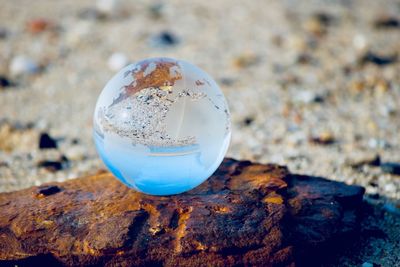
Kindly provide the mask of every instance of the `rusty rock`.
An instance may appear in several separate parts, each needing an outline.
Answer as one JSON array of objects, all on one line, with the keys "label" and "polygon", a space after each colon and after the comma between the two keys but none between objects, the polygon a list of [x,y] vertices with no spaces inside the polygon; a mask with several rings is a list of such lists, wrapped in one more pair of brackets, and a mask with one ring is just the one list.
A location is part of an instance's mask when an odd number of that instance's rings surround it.
[{"label": "rusty rock", "polygon": [[[343,245],[338,243],[357,228],[357,210],[364,192],[362,188],[314,177],[291,175],[285,167],[269,164],[265,165],[226,158],[215,174],[200,186],[183,194],[166,197],[144,195],[124,186],[108,172],[59,183],[8,193],[0,193],[0,265],[55,265],[158,266],[232,266],[236,265],[269,266],[286,266],[298,263],[316,263],[317,255],[309,256],[317,251],[321,257],[332,248]],[[41,191],[44,197],[37,197]]]}]

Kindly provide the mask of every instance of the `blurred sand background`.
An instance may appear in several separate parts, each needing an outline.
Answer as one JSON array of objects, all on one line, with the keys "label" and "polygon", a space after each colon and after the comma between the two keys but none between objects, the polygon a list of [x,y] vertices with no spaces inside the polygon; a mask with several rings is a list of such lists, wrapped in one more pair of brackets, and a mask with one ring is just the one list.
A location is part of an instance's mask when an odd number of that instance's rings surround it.
[{"label": "blurred sand background", "polygon": [[[97,97],[107,81],[125,64],[150,57],[163,56],[187,60],[211,74],[220,85],[229,103],[233,126],[232,141],[227,157],[287,165],[292,172],[326,177],[351,184],[358,184],[367,188],[366,216],[363,222],[363,234],[356,247],[331,261],[330,266],[359,266],[370,263],[379,266],[396,266],[400,260],[400,2],[395,0],[289,1],[112,1],[7,1],[3,0],[0,11],[0,191],[11,191],[50,181],[59,181],[95,173],[104,167],[97,155],[91,138],[93,110]],[[39,149],[39,141],[41,133],[46,133],[56,140],[57,149]]]}]

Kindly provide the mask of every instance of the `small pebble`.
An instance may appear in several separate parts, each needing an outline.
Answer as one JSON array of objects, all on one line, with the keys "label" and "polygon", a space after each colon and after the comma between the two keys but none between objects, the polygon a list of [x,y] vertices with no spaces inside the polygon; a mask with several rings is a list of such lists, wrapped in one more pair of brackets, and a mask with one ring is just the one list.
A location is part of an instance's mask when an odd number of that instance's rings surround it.
[{"label": "small pebble", "polygon": [[324,18],[323,16],[313,15],[305,22],[304,27],[306,31],[318,37],[320,37],[326,34],[327,32],[327,27],[329,23],[326,22],[329,20],[324,20]]},{"label": "small pebble", "polygon": [[80,140],[78,138],[74,138],[71,140],[71,144],[74,145],[76,145],[80,143]]},{"label": "small pebble", "polygon": [[384,185],[384,191],[389,192],[394,192],[396,190],[396,186],[392,183],[388,183]]},{"label": "small pebble", "polygon": [[33,60],[32,59],[25,56],[15,56],[11,61],[9,68],[11,75],[17,76],[19,75],[34,74],[38,72],[39,71],[39,67],[37,63]]},{"label": "small pebble", "polygon": [[387,163],[382,163],[380,166],[383,172],[396,175],[400,175],[400,163],[390,162],[385,162]]},{"label": "small pebble", "polygon": [[6,39],[9,34],[8,30],[5,28],[0,27],[0,40],[2,39]]},{"label": "small pebble", "polygon": [[4,161],[0,161],[0,168],[3,167],[9,167],[9,163]]},{"label": "small pebble", "polygon": [[63,166],[62,162],[58,161],[42,161],[38,163],[38,167],[44,168],[51,172],[55,172],[60,170],[64,167]]},{"label": "small pebble", "polygon": [[363,81],[359,80],[354,80],[350,82],[349,88],[351,92],[355,93],[359,93],[363,92],[366,87],[366,85]]},{"label": "small pebble", "polygon": [[155,3],[157,4],[152,4],[149,8],[149,12],[151,17],[154,19],[160,19],[163,15],[164,4],[160,3]]},{"label": "small pebble", "polygon": [[286,138],[287,138],[287,144],[291,147],[295,147],[303,143],[307,139],[304,133],[303,133],[299,131],[291,134],[288,134]]},{"label": "small pebble", "polygon": [[366,49],[368,44],[366,39],[364,35],[360,34],[356,34],[353,38],[353,45],[356,49],[361,51]]},{"label": "small pebble", "polygon": [[326,28],[316,20],[315,19],[311,19],[306,22],[304,28],[305,26],[306,31],[307,31],[317,36],[321,36],[325,34],[326,34]]},{"label": "small pebble", "polygon": [[396,28],[400,28],[400,21],[398,18],[394,17],[387,16],[383,16],[374,21],[374,27],[378,29],[383,29]]},{"label": "small pebble", "polygon": [[172,33],[168,31],[164,31],[150,38],[150,45],[154,47],[167,47],[176,45],[178,42],[178,38]]},{"label": "small pebble", "polygon": [[252,124],[254,120],[254,118],[252,117],[246,117],[245,119],[244,117],[243,124],[244,126],[248,126]]},{"label": "small pebble", "polygon": [[385,148],[389,147],[388,143],[384,140],[381,139],[371,138],[368,142],[369,147],[374,148]]},{"label": "small pebble", "polygon": [[39,19],[35,19],[28,21],[26,25],[27,31],[33,34],[37,34],[45,31],[53,27],[53,23],[48,20],[41,18],[37,18]]},{"label": "small pebble", "polygon": [[128,65],[128,59],[126,55],[122,53],[116,52],[111,55],[108,60],[108,67],[113,71],[117,71]]},{"label": "small pebble", "polygon": [[312,137],[310,138],[310,142],[315,144],[322,145],[329,145],[334,143],[335,141],[335,139],[332,133],[325,131],[327,132],[323,132],[318,136]]},{"label": "small pebble", "polygon": [[397,61],[397,56],[396,54],[390,55],[379,55],[373,52],[369,51],[363,55],[360,60],[360,63],[363,65],[369,63],[376,64],[374,65],[382,66],[386,65],[391,64]]},{"label": "small pebble", "polygon": [[352,158],[347,160],[346,164],[354,168],[359,168],[365,165],[374,166],[378,166],[381,164],[381,160],[379,155],[363,155],[362,157],[358,158]]},{"label": "small pebble", "polygon": [[308,91],[299,91],[294,97],[294,101],[297,102],[305,104],[318,103],[320,103],[324,101],[324,97],[320,95],[317,95],[315,92],[307,90]]},{"label": "small pebble", "polygon": [[40,129],[38,130],[44,131],[50,127],[50,126],[49,122],[45,119],[43,118],[41,118],[37,120],[35,124],[35,128]]},{"label": "small pebble", "polygon": [[374,88],[377,92],[383,93],[388,91],[390,87],[390,83],[388,81],[381,79],[378,80],[373,84]]},{"label": "small pebble", "polygon": [[56,161],[46,161],[48,160],[40,161],[37,165],[38,167],[43,168],[44,168],[50,172],[56,172],[63,169],[67,168],[69,165],[69,161],[67,157],[63,156],[58,160]]},{"label": "small pebble", "polygon": [[108,17],[114,17],[118,16],[121,11],[121,6],[119,1],[117,0],[97,0],[96,3],[96,10]]},{"label": "small pebble", "polygon": [[314,92],[310,91],[300,91],[294,96],[294,100],[297,102],[299,102],[307,104],[312,103],[315,97],[315,96]]},{"label": "small pebble", "polygon": [[106,19],[106,16],[94,8],[87,8],[80,10],[77,16],[78,16],[78,18],[85,20],[102,20]]},{"label": "small pebble", "polygon": [[39,149],[50,149],[57,148],[57,144],[56,140],[52,138],[49,134],[45,133],[43,133],[40,135],[39,142]]},{"label": "small pebble", "polygon": [[258,63],[259,61],[259,57],[256,55],[252,53],[244,53],[244,54],[237,56],[233,61],[233,66],[239,69],[246,68],[254,65]]},{"label": "small pebble", "polygon": [[70,146],[65,152],[67,158],[71,160],[81,160],[85,159],[85,155],[86,149],[82,146]]},{"label": "small pebble", "polygon": [[32,145],[31,139],[35,137],[35,131],[28,127],[31,125],[24,124],[20,124],[16,122],[11,123],[6,120],[2,121],[0,119],[0,150],[9,152],[22,149],[26,151],[30,151],[34,148],[30,146]]},{"label": "small pebble", "polygon": [[85,42],[89,40],[93,31],[93,24],[88,21],[80,21],[69,28],[65,36],[65,37],[67,44],[74,46]]},{"label": "small pebble", "polygon": [[307,53],[301,53],[297,55],[296,62],[298,64],[305,64],[303,65],[309,64],[313,62],[313,59],[311,55]]},{"label": "small pebble", "polygon": [[223,85],[227,86],[231,86],[235,83],[235,79],[228,77],[224,77],[220,79],[219,82]]},{"label": "small pebble", "polygon": [[8,77],[2,76],[0,74],[0,88],[2,88],[9,87],[13,85],[11,81],[8,79],[6,78]]},{"label": "small pebble", "polygon": [[318,12],[314,14],[313,13],[313,18],[318,21],[323,25],[326,26],[330,26],[334,21],[334,17],[330,14],[323,12]]}]

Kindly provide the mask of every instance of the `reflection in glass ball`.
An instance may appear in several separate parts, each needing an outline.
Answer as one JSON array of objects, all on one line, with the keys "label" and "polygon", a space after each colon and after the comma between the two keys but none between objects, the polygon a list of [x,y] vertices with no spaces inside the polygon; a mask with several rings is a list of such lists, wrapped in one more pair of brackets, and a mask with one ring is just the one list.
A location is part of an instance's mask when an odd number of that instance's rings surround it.
[{"label": "reflection in glass ball", "polygon": [[187,62],[168,58],[151,58],[127,66],[117,73],[107,84],[101,93],[97,101],[94,117],[94,140],[100,156],[110,171],[126,185],[144,193],[155,195],[164,195],[177,194],[191,189],[197,186],[207,179],[219,166],[228,148],[231,134],[230,117],[226,101],[216,82],[206,73],[197,67]]}]

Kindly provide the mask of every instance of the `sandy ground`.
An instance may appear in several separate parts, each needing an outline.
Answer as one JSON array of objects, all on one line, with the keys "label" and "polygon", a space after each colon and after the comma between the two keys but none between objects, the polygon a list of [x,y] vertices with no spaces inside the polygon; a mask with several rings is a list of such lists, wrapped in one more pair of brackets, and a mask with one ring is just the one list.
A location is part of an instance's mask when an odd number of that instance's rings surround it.
[{"label": "sandy ground", "polygon": [[[220,85],[229,103],[233,125],[233,135],[228,157],[289,165],[291,172],[320,176],[366,187],[367,193],[361,238],[353,248],[330,260],[329,266],[358,266],[369,263],[381,266],[400,266],[400,174],[388,169],[388,163],[400,164],[400,2],[392,0],[338,1],[122,1],[113,9],[106,6],[113,1],[103,1],[98,5],[91,1],[20,1],[1,1],[0,16],[0,76],[10,82],[12,86],[0,87],[0,191],[11,191],[50,181],[60,181],[96,172],[104,167],[96,154],[92,139],[92,115],[97,97],[105,84],[115,72],[108,62],[111,55],[116,52],[125,54],[129,62],[151,57],[162,56],[184,59],[201,67],[213,76]],[[58,149],[39,150],[38,146],[39,134],[45,131],[57,140]],[[61,170],[51,170],[38,166],[44,161],[59,161]],[[20,55],[32,60],[32,64],[24,63],[25,71],[15,62]],[[172,35],[172,42],[156,39],[163,32]],[[376,155],[380,157],[381,165],[373,161]],[[63,155],[69,160],[60,160]]]}]

